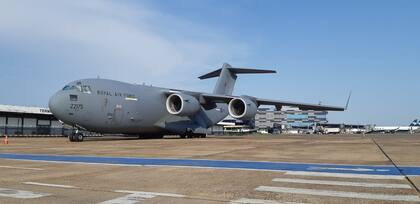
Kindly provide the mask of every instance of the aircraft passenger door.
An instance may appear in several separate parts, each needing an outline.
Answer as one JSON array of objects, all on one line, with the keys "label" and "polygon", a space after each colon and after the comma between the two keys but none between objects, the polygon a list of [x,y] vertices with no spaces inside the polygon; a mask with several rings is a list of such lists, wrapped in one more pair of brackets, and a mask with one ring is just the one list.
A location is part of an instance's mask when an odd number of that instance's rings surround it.
[{"label": "aircraft passenger door", "polygon": [[109,125],[113,126],[114,125],[119,125],[124,121],[122,121],[124,118],[124,108],[122,103],[115,103],[108,98],[105,98],[104,101],[102,108],[103,110],[106,114],[106,124]]},{"label": "aircraft passenger door", "polygon": [[123,106],[122,104],[116,104],[114,108],[113,116],[114,114],[114,116],[113,120],[115,124],[121,124],[122,122],[124,113]]},{"label": "aircraft passenger door", "polygon": [[102,112],[105,113],[106,113],[106,119],[105,123],[108,125],[113,124],[114,115],[113,110],[113,109],[109,103],[109,98],[107,97],[105,97],[103,101],[103,103],[101,107]]}]

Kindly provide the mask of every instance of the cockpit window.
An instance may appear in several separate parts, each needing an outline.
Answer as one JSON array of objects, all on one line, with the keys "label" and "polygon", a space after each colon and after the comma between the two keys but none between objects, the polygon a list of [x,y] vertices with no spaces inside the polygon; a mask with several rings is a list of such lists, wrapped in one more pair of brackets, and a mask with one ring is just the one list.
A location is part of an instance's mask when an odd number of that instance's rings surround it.
[{"label": "cockpit window", "polygon": [[80,92],[91,94],[92,91],[91,90],[90,86],[86,85],[83,85],[83,86],[79,84],[75,85],[67,85],[62,89],[63,91],[70,90],[76,90]]},{"label": "cockpit window", "polygon": [[72,90],[72,86],[66,85],[62,90],[64,91],[65,90]]},{"label": "cockpit window", "polygon": [[90,86],[86,85],[83,85],[81,88],[82,92],[84,93],[91,94],[92,92]]}]

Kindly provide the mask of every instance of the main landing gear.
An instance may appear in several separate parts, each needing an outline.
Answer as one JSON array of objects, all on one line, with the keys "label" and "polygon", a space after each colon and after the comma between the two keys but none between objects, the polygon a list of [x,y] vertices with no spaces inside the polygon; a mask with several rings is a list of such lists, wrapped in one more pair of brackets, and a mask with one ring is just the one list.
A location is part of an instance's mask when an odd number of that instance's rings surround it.
[{"label": "main landing gear", "polygon": [[143,135],[139,135],[138,138],[141,139],[163,139],[164,137],[164,135],[162,134],[147,134]]},{"label": "main landing gear", "polygon": [[70,142],[83,142],[84,138],[84,137],[83,133],[80,133],[77,129],[76,132],[75,132],[68,136]]},{"label": "main landing gear", "polygon": [[199,134],[188,133],[180,135],[180,138],[184,139],[187,138],[206,138],[206,134]]}]

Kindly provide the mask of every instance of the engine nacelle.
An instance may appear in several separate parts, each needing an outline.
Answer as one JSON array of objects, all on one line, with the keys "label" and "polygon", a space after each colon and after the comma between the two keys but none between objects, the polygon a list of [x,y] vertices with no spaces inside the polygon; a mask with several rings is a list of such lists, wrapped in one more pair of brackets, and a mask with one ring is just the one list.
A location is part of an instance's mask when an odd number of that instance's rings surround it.
[{"label": "engine nacelle", "polygon": [[191,116],[198,112],[200,110],[201,106],[199,102],[195,97],[188,95],[180,93],[176,93],[169,96],[166,101],[166,105],[167,111],[171,114],[181,116]]},{"label": "engine nacelle", "polygon": [[257,106],[253,101],[248,98],[244,97],[240,98],[236,98],[231,100],[228,108],[230,116],[237,119],[250,119],[254,118],[257,112]]}]

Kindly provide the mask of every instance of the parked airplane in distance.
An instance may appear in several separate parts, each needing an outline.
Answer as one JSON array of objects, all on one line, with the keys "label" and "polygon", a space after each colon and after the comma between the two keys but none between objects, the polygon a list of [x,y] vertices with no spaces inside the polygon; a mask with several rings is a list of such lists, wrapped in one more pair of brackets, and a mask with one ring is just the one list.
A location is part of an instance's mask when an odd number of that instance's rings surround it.
[{"label": "parked airplane in distance", "polygon": [[[225,62],[222,68],[199,77],[201,80],[215,77],[219,77],[214,89],[213,93],[205,93],[132,84],[106,79],[84,79],[71,82],[50,98],[49,105],[51,112],[60,120],[79,129],[87,130],[100,133],[163,137],[165,135],[179,135],[183,138],[188,137],[205,137],[208,128],[223,120],[228,114],[237,119],[250,119],[255,116],[260,105],[273,105],[279,110],[284,106],[291,106],[306,110],[344,111],[346,107],[340,107],[263,99],[245,95],[239,96],[232,96],[237,74],[277,73],[272,70],[265,70],[241,68],[234,68]],[[71,142],[83,141],[84,136],[81,132],[77,131],[68,137]]]},{"label": "parked airplane in distance", "polygon": [[368,132],[366,133],[389,133],[406,132],[414,132],[419,130],[420,128],[420,122],[416,119],[408,126],[375,126]]},{"label": "parked airplane in distance", "polygon": [[420,120],[416,119],[410,124],[410,126],[415,127],[420,127]]}]

